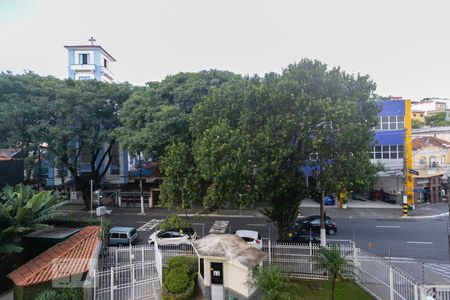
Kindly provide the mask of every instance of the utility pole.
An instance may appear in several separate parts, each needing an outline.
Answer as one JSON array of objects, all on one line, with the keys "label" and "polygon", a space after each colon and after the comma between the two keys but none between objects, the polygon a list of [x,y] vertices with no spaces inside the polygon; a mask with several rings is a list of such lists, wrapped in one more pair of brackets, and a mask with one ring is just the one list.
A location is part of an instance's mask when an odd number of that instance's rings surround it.
[{"label": "utility pole", "polygon": [[326,246],[326,237],[325,218],[325,207],[324,202],[325,192],[322,188],[321,194],[320,213],[320,234],[321,246]]},{"label": "utility pole", "polygon": [[142,163],[142,158],[140,153],[139,156],[139,172],[140,190],[140,194],[141,206],[141,210],[140,214],[143,215],[145,215],[144,206],[143,187],[142,176],[142,170],[143,166]]}]

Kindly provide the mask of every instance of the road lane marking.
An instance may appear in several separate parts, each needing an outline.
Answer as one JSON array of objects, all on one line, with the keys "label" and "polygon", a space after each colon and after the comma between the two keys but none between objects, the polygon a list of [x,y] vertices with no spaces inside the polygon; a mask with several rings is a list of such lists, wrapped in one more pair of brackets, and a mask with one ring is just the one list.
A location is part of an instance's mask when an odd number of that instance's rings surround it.
[{"label": "road lane marking", "polygon": [[264,224],[245,224],[248,226],[262,227],[266,227],[268,225]]},{"label": "road lane marking", "polygon": [[163,221],[163,219],[153,219],[147,222],[143,225],[136,230],[138,231],[151,231]]},{"label": "road lane marking", "polygon": [[387,259],[399,261],[415,261],[415,259],[414,258],[404,257],[384,257],[384,259]]},{"label": "road lane marking", "polygon": [[375,227],[380,228],[401,228],[401,226],[395,225],[378,225]]},{"label": "road lane marking", "polygon": [[228,225],[229,221],[215,221],[211,228],[210,227],[209,233],[223,233],[225,232]]},{"label": "road lane marking", "polygon": [[414,241],[407,241],[407,243],[412,244],[433,244],[433,242],[428,242]]}]

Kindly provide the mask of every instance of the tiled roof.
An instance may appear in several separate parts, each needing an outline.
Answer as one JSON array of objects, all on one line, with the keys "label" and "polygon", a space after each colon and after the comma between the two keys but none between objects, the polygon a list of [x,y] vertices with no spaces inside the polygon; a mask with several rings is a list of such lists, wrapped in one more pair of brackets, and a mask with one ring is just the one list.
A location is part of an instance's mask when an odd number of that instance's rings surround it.
[{"label": "tiled roof", "polygon": [[[89,259],[94,258],[95,253],[100,242],[99,237],[99,226],[88,226],[69,239],[63,242],[57,244],[9,274],[8,277],[18,286],[24,286],[46,282],[56,279],[63,278],[71,275],[80,274],[88,271],[90,264]],[[55,260],[59,260],[58,270],[63,270],[63,272],[55,272],[54,264]]]},{"label": "tiled roof", "polygon": [[417,150],[423,148],[427,146],[432,146],[446,148],[450,148],[450,142],[445,140],[433,137],[429,136],[431,137],[418,137],[413,139],[412,142],[412,146],[413,150]]}]

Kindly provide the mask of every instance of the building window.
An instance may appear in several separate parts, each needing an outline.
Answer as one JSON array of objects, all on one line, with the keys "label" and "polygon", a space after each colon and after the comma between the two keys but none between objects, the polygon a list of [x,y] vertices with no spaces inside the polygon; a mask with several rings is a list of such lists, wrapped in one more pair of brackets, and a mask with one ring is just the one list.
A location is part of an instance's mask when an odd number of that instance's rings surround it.
[{"label": "building window", "polygon": [[104,60],[104,64],[103,64],[105,68],[108,68],[108,62],[105,58]]},{"label": "building window", "polygon": [[387,116],[383,116],[381,120],[382,122],[381,121],[382,127],[381,126],[382,130],[388,130],[389,128],[389,117]]},{"label": "building window", "polygon": [[373,146],[370,150],[370,158],[373,159],[402,159],[404,156],[404,146],[402,145],[384,145],[380,146],[376,145],[378,146]]},{"label": "building window", "polygon": [[379,121],[377,125],[372,129],[377,130],[394,130],[403,129],[404,127],[404,116],[395,115],[393,116],[385,116],[379,117]]},{"label": "building window", "polygon": [[446,161],[446,157],[447,156],[443,155],[441,157],[441,163],[440,161],[441,166],[444,166]]},{"label": "building window", "polygon": [[120,154],[119,147],[118,143],[116,143],[112,146],[111,151],[110,175],[120,175]]},{"label": "building window", "polygon": [[425,157],[421,157],[419,160],[419,165],[424,166],[426,165],[426,158]]},{"label": "building window", "polygon": [[387,146],[382,146],[382,150],[383,154],[382,155],[383,159],[389,159],[390,157],[390,153],[389,148],[391,147]]},{"label": "building window", "polygon": [[89,54],[79,54],[79,64],[89,64]]},{"label": "building window", "polygon": [[381,146],[374,146],[375,158],[376,159],[380,159],[382,158],[381,153]]},{"label": "building window", "polygon": [[432,167],[436,167],[437,165],[436,161],[436,157],[434,156],[430,156],[429,159],[429,166]]},{"label": "building window", "polygon": [[390,145],[390,158],[393,159],[397,159],[398,157],[398,152],[397,154],[398,149],[397,145]]},{"label": "building window", "polygon": [[79,78],[77,79],[82,80],[89,80],[92,78],[89,76],[79,76]]}]

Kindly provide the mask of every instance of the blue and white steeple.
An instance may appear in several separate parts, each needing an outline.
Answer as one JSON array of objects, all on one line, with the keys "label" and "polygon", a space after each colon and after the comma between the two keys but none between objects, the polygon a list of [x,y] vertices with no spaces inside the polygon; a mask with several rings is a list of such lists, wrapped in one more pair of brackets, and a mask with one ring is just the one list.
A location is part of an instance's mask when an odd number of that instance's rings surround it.
[{"label": "blue and white steeple", "polygon": [[68,51],[69,56],[68,77],[75,80],[91,80],[93,79],[108,82],[114,82],[114,75],[111,71],[110,64],[116,61],[108,52],[98,45],[94,45],[95,40],[92,36],[89,40],[92,45],[84,45],[64,46]]}]

